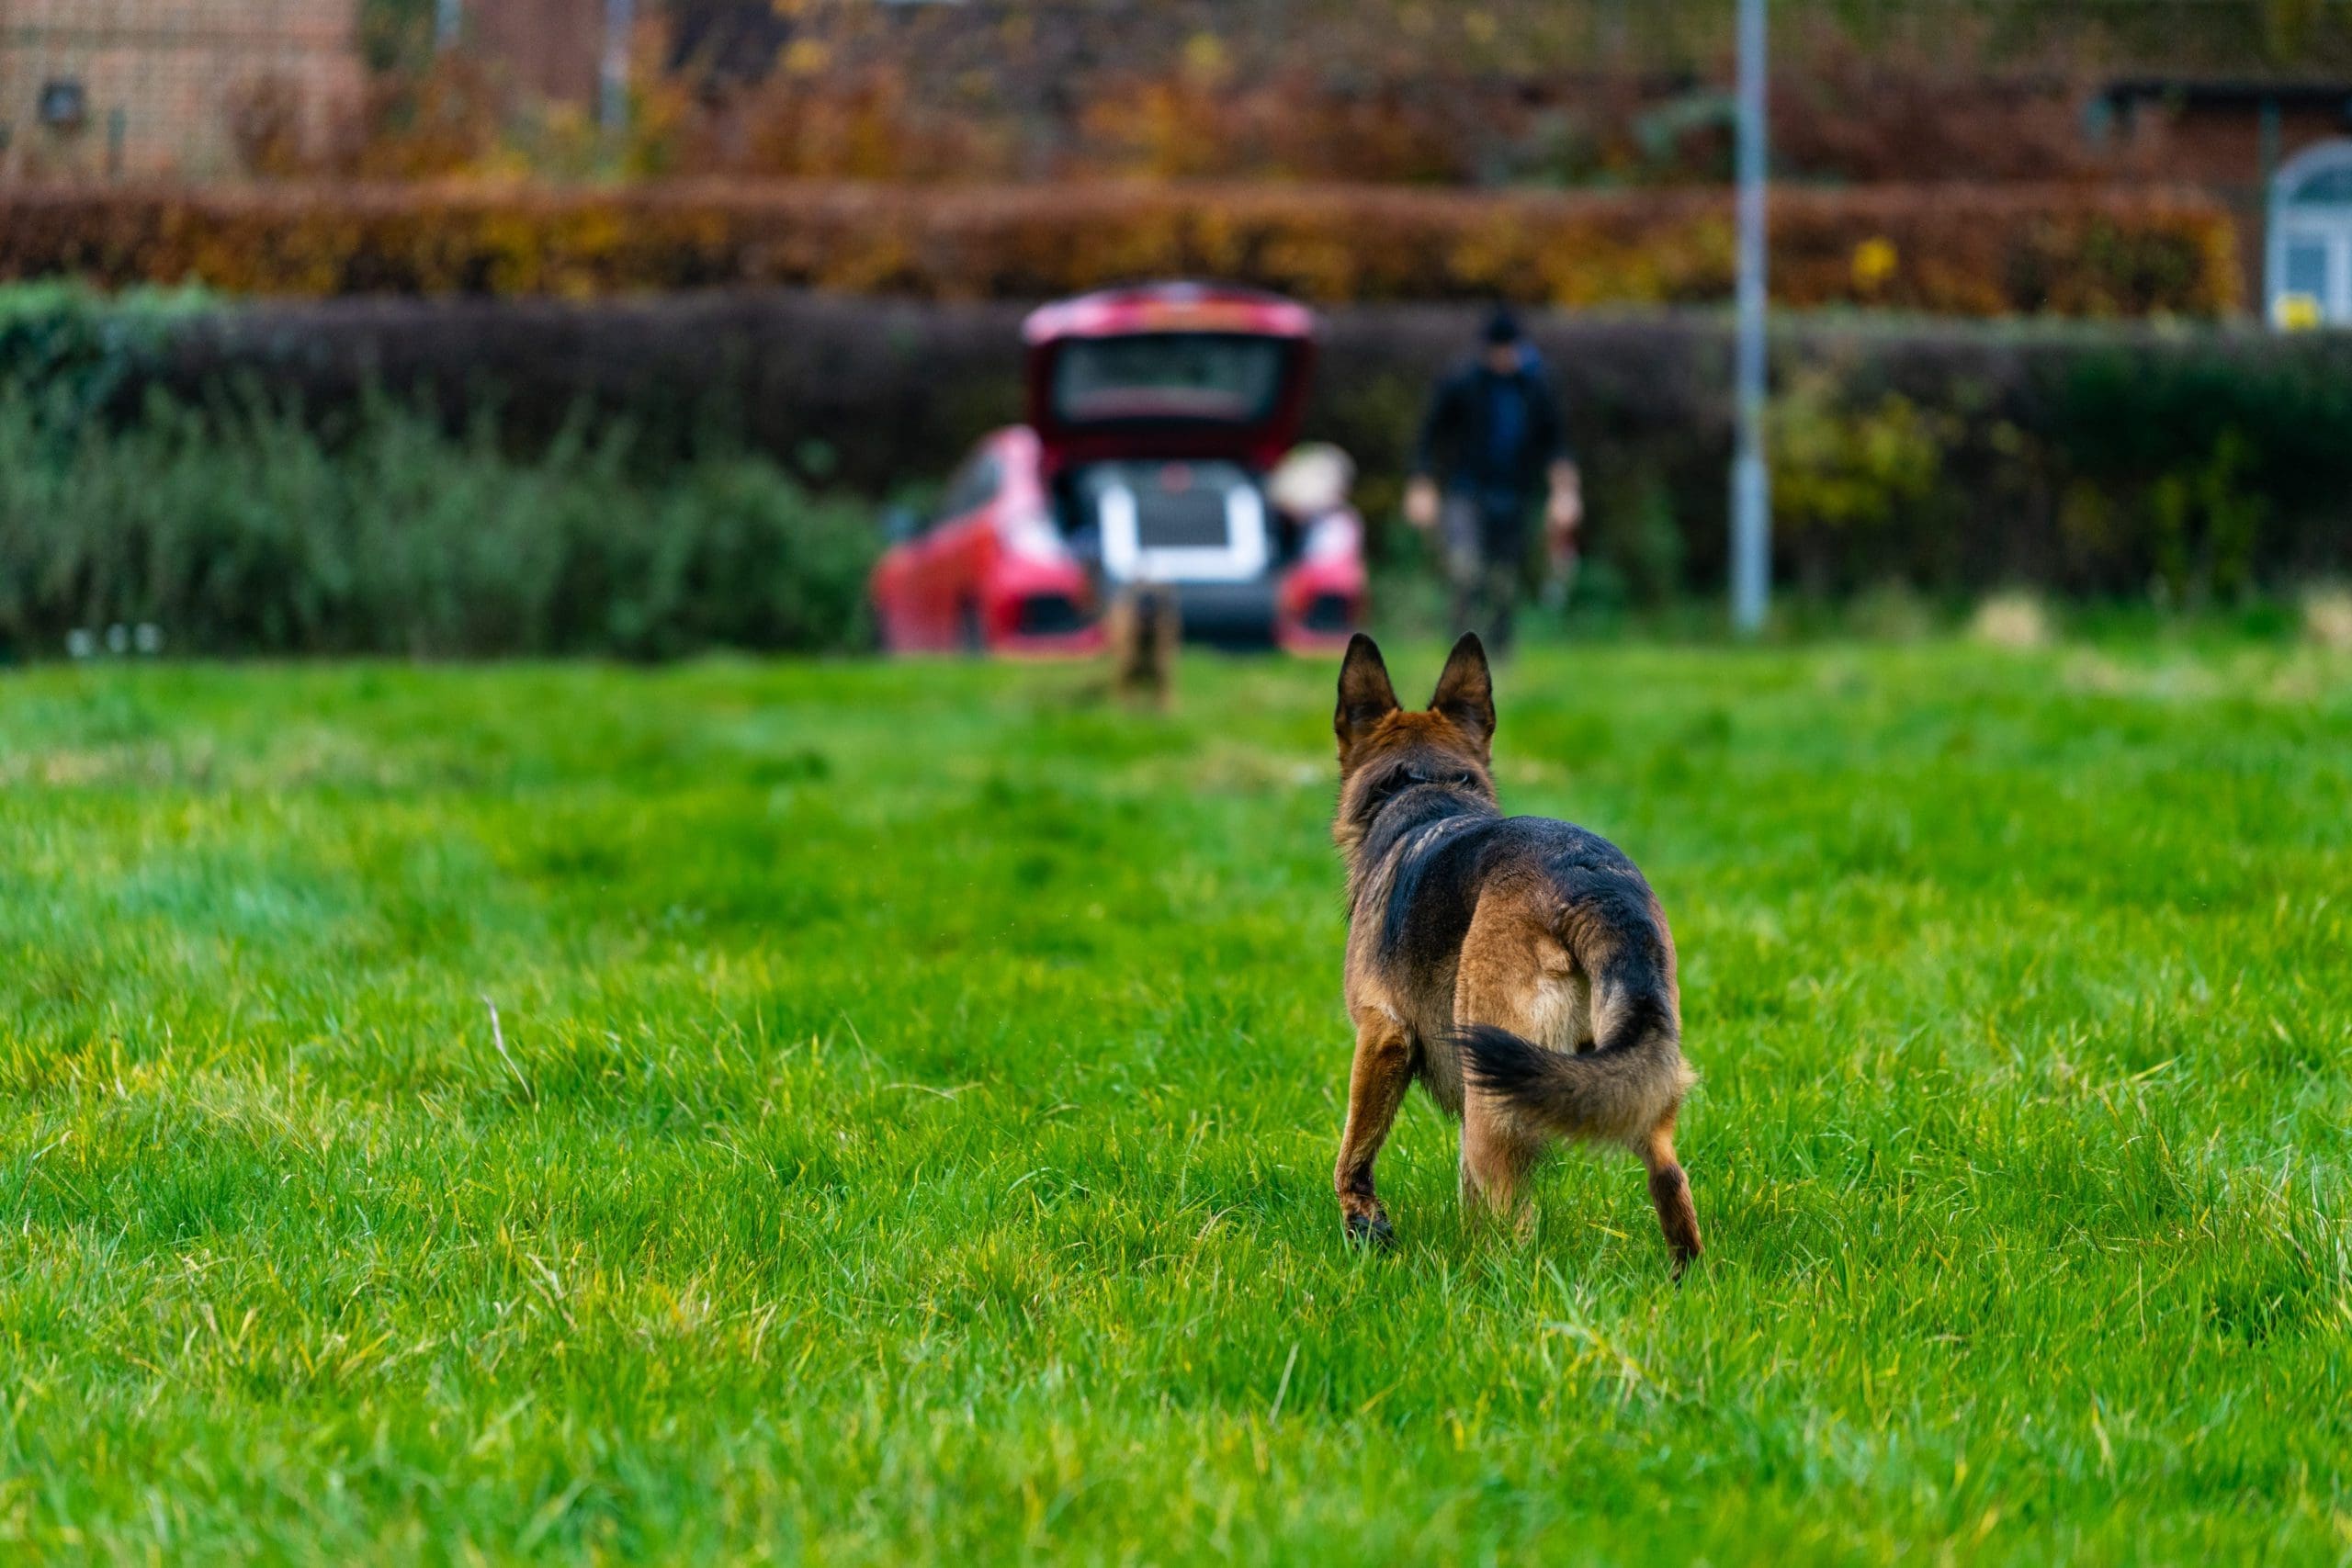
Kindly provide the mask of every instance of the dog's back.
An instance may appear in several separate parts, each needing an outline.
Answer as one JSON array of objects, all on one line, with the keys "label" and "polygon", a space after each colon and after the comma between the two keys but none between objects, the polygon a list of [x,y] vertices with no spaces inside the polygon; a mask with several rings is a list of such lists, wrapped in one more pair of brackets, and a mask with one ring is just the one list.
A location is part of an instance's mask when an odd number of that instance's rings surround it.
[{"label": "dog's back", "polygon": [[[1499,1209],[1516,1204],[1519,1179],[1543,1144],[1556,1136],[1623,1144],[1643,1157],[1664,1230],[1679,1263],[1700,1251],[1699,1231],[1671,1142],[1675,1120],[1690,1079],[1682,1059],[1674,944],[1657,900],[1634,863],[1607,840],[1566,822],[1499,815],[1487,758],[1494,723],[1489,674],[1475,637],[1457,646],[1428,713],[1401,711],[1369,638],[1351,645],[1337,716],[1344,778],[1335,835],[1349,858],[1351,927],[1345,984],[1360,1046],[1339,1179],[1344,1210],[1353,1187],[1385,1226],[1371,1191],[1370,1162],[1403,1078],[1420,1077],[1445,1109],[1464,1118],[1464,1190]],[[1364,1089],[1369,1115],[1358,1117],[1357,1091]]]},{"label": "dog's back", "polygon": [[1473,807],[1369,846],[1380,886],[1374,907],[1363,910],[1368,939],[1351,955],[1351,972],[1404,1005],[1427,1043],[1424,1072],[1441,1102],[1459,1114],[1466,1069],[1552,1134],[1631,1143],[1679,1100],[1683,1085],[1674,946],[1655,898],[1637,869],[1608,841],[1572,824],[1538,818],[1506,818]]}]

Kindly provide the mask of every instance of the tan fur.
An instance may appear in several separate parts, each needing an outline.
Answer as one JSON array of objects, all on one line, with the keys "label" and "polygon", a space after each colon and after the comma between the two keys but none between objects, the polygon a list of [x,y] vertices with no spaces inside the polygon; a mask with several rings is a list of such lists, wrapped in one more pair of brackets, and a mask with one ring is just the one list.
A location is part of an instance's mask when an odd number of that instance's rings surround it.
[{"label": "tan fur", "polygon": [[[1417,1078],[1462,1126],[1461,1169],[1464,1203],[1481,1212],[1524,1218],[1524,1177],[1541,1151],[1557,1137],[1616,1144],[1640,1157],[1677,1271],[1701,1251],[1700,1231],[1671,1136],[1690,1077],[1679,1052],[1679,1017],[1670,935],[1646,884],[1612,847],[1565,824],[1540,824],[1555,837],[1529,842],[1593,848],[1565,882],[1558,852],[1512,852],[1497,822],[1488,750],[1494,724],[1489,671],[1474,637],[1459,644],[1427,712],[1398,707],[1375,647],[1358,637],[1343,668],[1336,721],[1342,782],[1333,836],[1347,863],[1351,924],[1344,970],[1346,1005],[1358,1032],[1348,1116],[1333,1179],[1349,1234],[1385,1243],[1391,1224],[1375,1191],[1372,1169],[1407,1087]],[[1484,832],[1503,850],[1481,856],[1475,883],[1412,884],[1390,909],[1402,867],[1437,864],[1444,835]],[[1482,1027],[1509,1033],[1521,1076],[1490,1080],[1487,1056],[1473,1074],[1461,1045]],[[1439,804],[1384,818],[1400,791],[1430,785],[1446,793]],[[1466,925],[1448,927],[1447,908],[1467,908]]]},{"label": "tan fur", "polygon": [[1180,611],[1172,590],[1144,584],[1121,591],[1107,608],[1103,619],[1106,647],[1113,664],[1113,688],[1121,697],[1165,708],[1171,703],[1181,630]]}]

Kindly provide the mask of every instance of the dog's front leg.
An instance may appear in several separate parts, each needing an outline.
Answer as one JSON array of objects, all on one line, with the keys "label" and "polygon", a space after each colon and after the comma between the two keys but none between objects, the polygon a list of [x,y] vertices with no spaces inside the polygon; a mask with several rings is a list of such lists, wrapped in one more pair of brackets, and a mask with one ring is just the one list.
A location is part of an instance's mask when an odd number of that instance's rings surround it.
[{"label": "dog's front leg", "polygon": [[1399,1022],[1376,1010],[1368,1010],[1358,1018],[1358,1035],[1351,1074],[1348,1114],[1333,1177],[1348,1237],[1385,1247],[1394,1241],[1387,1214],[1375,1195],[1374,1167],[1412,1077],[1412,1048],[1409,1034]]}]

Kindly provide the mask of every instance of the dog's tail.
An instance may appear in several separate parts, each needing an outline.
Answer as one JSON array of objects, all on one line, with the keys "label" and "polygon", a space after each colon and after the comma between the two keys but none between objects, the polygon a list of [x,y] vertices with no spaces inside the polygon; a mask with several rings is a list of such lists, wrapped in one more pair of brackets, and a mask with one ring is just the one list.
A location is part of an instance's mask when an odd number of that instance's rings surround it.
[{"label": "dog's tail", "polygon": [[1665,996],[1647,987],[1611,996],[1603,1006],[1609,1028],[1593,1051],[1572,1053],[1551,1050],[1506,1029],[1486,1024],[1469,1024],[1453,1035],[1468,1078],[1544,1131],[1564,1137],[1638,1144],[1675,1112],[1692,1079],[1681,1055],[1676,1021]]},{"label": "dog's tail", "polygon": [[1682,1060],[1671,981],[1654,963],[1619,953],[1616,962],[1598,964],[1592,998],[1601,1031],[1594,1050],[1572,1053],[1552,1050],[1500,1027],[1473,1023],[1454,1033],[1467,1079],[1486,1094],[1499,1098],[1518,1119],[1553,1135],[1623,1143],[1640,1157],[1648,1172],[1650,1196],[1673,1257],[1676,1277],[1703,1248],[1686,1176],[1675,1156],[1673,1134],[1676,1115],[1693,1077]]}]

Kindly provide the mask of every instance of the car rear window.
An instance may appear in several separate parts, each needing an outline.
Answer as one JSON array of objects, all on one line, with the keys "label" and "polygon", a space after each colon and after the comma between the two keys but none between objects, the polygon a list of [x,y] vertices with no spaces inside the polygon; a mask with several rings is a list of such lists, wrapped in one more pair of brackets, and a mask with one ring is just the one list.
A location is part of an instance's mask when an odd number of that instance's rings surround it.
[{"label": "car rear window", "polygon": [[1060,348],[1055,362],[1051,403],[1057,419],[1070,424],[1158,419],[1195,420],[1250,423],[1272,413],[1281,383],[1284,341],[1241,334],[1173,333],[1074,340]]}]

